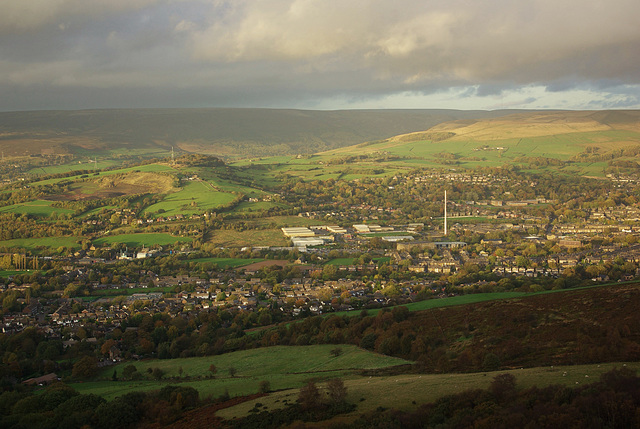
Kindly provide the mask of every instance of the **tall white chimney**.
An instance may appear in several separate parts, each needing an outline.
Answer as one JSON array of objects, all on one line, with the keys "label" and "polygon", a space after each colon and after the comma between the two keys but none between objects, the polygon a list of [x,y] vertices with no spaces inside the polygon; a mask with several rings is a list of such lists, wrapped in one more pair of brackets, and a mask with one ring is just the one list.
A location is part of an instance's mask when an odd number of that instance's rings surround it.
[{"label": "tall white chimney", "polygon": [[444,194],[444,234],[446,237],[447,233],[447,192],[445,189]]}]

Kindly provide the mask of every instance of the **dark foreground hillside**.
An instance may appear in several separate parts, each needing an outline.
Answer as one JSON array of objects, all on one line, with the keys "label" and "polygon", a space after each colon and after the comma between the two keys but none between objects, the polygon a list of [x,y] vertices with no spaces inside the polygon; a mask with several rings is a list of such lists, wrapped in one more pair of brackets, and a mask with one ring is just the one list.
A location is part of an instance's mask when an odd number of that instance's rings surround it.
[{"label": "dark foreground hillside", "polygon": [[[442,373],[499,370],[512,368],[588,363],[640,361],[640,284],[620,284],[511,299],[426,310],[413,313],[401,306],[372,315],[313,317],[253,334],[221,341],[220,348],[249,348],[276,344],[353,343],[382,353],[411,358],[417,365],[394,368],[395,372]],[[411,412],[388,410],[381,407],[358,420],[353,410],[357,404],[341,402],[331,405],[320,403],[299,412],[304,403],[293,403],[280,410],[257,412],[233,422],[234,427],[281,427],[283,422],[301,427],[321,427],[349,412],[350,418],[336,427],[352,424],[356,427],[605,427],[618,428],[637,427],[640,407],[640,380],[630,369],[620,369],[604,375],[597,384],[576,387],[542,385],[526,389],[518,388],[517,380],[508,374],[497,376],[487,390],[475,390],[441,398],[433,403],[422,406],[414,400]],[[38,393],[19,387],[4,391],[0,396],[0,426],[20,428],[142,427],[157,428],[170,426],[178,428],[225,427],[227,423],[214,416],[218,409],[241,402],[242,398],[221,397],[211,402],[203,400],[196,389],[188,385],[166,386],[157,391],[127,393],[109,402],[94,394],[81,394],[62,384],[55,384]],[[204,329],[180,336],[185,347],[192,347],[191,340],[205,333]],[[389,370],[361,371],[367,377],[390,374]]]},{"label": "dark foreground hillside", "polygon": [[401,307],[383,311],[374,316],[338,317],[312,317],[298,323],[264,332],[262,343],[296,344],[319,343],[350,343],[385,354],[392,355],[415,361],[417,370],[431,373],[493,370],[508,368],[607,362],[632,361],[640,359],[640,319],[637,312],[640,307],[640,284],[625,284],[545,294],[518,299],[512,299],[434,309],[412,313]]},{"label": "dark foreground hillside", "polygon": [[[204,407],[187,413],[178,421],[168,426],[173,429],[222,428],[277,428],[281,427],[300,428],[320,428],[324,427],[360,429],[377,428],[395,429],[418,428],[542,428],[612,428],[626,429],[640,425],[640,378],[632,371],[625,368],[619,368],[606,373],[593,383],[572,387],[557,385],[534,387],[524,389],[518,388],[517,378],[510,374],[501,374],[494,377],[487,389],[468,390],[458,394],[445,396],[435,402],[419,405],[414,411],[404,411],[382,407],[358,416],[351,415],[322,421],[320,409],[315,413],[300,413],[299,405],[293,405],[287,410],[262,413],[231,421],[225,421],[215,416],[216,410],[232,403]],[[158,424],[148,428],[160,428]]]},{"label": "dark foreground hillside", "polygon": [[423,405],[413,412],[380,409],[362,416],[354,424],[342,426],[354,429],[380,427],[389,429],[402,428],[503,428],[631,428],[640,425],[640,379],[631,371],[623,368],[604,374],[598,382],[573,388],[562,386],[535,387],[518,391],[516,379],[508,373],[496,376],[487,390],[472,390],[445,397],[433,403]]}]

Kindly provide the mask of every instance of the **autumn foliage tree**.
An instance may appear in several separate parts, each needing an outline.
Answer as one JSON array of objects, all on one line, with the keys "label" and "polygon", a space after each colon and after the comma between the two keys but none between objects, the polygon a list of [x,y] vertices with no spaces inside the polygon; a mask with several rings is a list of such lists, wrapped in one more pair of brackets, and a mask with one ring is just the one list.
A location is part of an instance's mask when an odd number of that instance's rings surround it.
[{"label": "autumn foliage tree", "polygon": [[97,373],[98,367],[98,363],[96,358],[91,356],[82,356],[74,365],[72,371],[72,377],[79,379],[85,379],[93,377]]},{"label": "autumn foliage tree", "polygon": [[320,404],[320,392],[315,383],[313,382],[309,382],[304,386],[300,389],[299,393],[298,400],[302,409],[309,411],[311,411],[318,408]]},{"label": "autumn foliage tree", "polygon": [[329,397],[329,401],[330,405],[335,406],[341,405],[345,403],[347,394],[347,389],[342,379],[332,379],[327,382],[327,392]]}]

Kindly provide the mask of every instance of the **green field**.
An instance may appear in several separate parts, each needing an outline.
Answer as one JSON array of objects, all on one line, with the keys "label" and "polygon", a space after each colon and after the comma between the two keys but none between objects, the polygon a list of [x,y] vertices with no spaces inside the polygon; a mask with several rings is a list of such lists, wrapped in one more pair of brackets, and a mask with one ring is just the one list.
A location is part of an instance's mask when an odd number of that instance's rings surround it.
[{"label": "green field", "polygon": [[30,238],[6,240],[0,241],[0,247],[13,248],[20,248],[28,251],[35,252],[43,248],[55,250],[61,247],[65,247],[69,249],[77,249],[81,247],[81,242],[87,238],[81,236],[79,237],[54,237]]},{"label": "green field", "polygon": [[[81,170],[95,170],[95,164],[93,160],[87,160],[85,161],[73,161],[66,164],[49,166],[36,167],[28,171],[28,174],[39,175],[48,175],[71,172]],[[115,167],[122,163],[112,159],[102,159],[98,161],[98,167],[100,169]]]},{"label": "green field", "polygon": [[[348,392],[347,401],[357,405],[357,409],[346,417],[354,418],[363,413],[374,410],[379,407],[392,408],[403,410],[411,410],[422,404],[432,402],[444,396],[455,394],[471,389],[486,389],[497,374],[512,373],[516,378],[516,387],[521,390],[535,386],[562,385],[572,387],[597,381],[601,374],[624,365],[635,371],[640,370],[640,362],[632,363],[613,363],[582,365],[563,367],[556,366],[508,370],[504,371],[458,374],[403,374],[395,376],[369,377],[352,378],[344,381]],[[216,415],[228,419],[246,416],[258,401],[269,410],[284,408],[284,400],[294,404],[298,396],[298,389],[271,393],[267,396],[218,411]]]},{"label": "green field", "polygon": [[49,217],[52,213],[65,214],[74,214],[73,210],[61,208],[53,207],[52,206],[53,201],[39,200],[32,201],[16,204],[10,206],[0,207],[0,213],[10,213],[27,214],[40,217]]},{"label": "green field", "polygon": [[157,216],[169,216],[179,214],[186,214],[201,213],[207,210],[214,210],[220,206],[231,202],[237,197],[234,194],[220,191],[207,182],[201,181],[187,183],[180,191],[165,196],[163,200],[146,208],[143,212],[153,214]]},{"label": "green field", "polygon": [[264,246],[286,246],[288,242],[279,229],[263,229],[259,230],[248,230],[244,231],[228,230],[216,230],[207,235],[207,243],[222,247]]},{"label": "green field", "polygon": [[[640,144],[640,133],[624,130],[579,131],[579,127],[573,132],[560,131],[564,128],[550,129],[549,134],[530,137],[520,137],[515,121],[511,128],[493,128],[488,124],[487,129],[495,133],[495,138],[487,138],[486,134],[476,132],[463,136],[458,136],[442,141],[401,139],[392,139],[374,143],[341,148],[319,154],[318,158],[324,161],[337,160],[347,156],[373,155],[383,153],[399,158],[395,160],[374,162],[365,159],[355,164],[340,164],[331,166],[329,171],[349,165],[357,166],[361,169],[366,167],[377,168],[442,168],[452,164],[457,168],[492,167],[498,167],[508,164],[518,164],[526,170],[531,172],[558,171],[570,174],[597,176],[602,176],[607,162],[577,162],[564,166],[555,166],[527,169],[527,164],[513,161],[518,158],[532,158],[536,157],[549,158],[566,161],[583,152],[586,146],[598,147],[604,153]],[[443,163],[442,154],[447,154],[453,164]],[[299,177],[309,179],[308,175],[297,171]]]},{"label": "green field", "polygon": [[[96,173],[90,173],[90,178],[96,178],[118,174],[134,172],[170,172],[175,171],[172,167],[164,164],[147,164],[138,166],[106,171],[100,171]],[[80,178],[80,173],[79,175],[68,177],[47,179],[38,181],[32,183],[31,186],[44,186],[54,184],[63,181],[73,181]]]},{"label": "green field", "polygon": [[104,237],[94,240],[93,243],[99,245],[109,245],[117,243],[124,243],[128,246],[134,247],[139,246],[149,247],[157,244],[162,246],[180,243],[188,243],[194,240],[189,237],[177,237],[164,233],[134,233],[132,234],[123,234]]},{"label": "green field", "polygon": [[10,276],[25,274],[32,274],[36,272],[35,270],[0,270],[0,277],[6,278]]},{"label": "green field", "polygon": [[265,261],[261,258],[244,259],[238,258],[216,258],[213,257],[209,258],[205,258],[191,259],[187,261],[196,263],[201,264],[209,263],[217,265],[219,268],[223,269],[240,267],[258,262]]},{"label": "green field", "polygon": [[[124,363],[104,369],[99,377],[109,380],[115,370],[119,376],[125,366],[132,364],[146,377],[148,368],[160,368],[165,371],[165,380],[157,381],[100,381],[70,384],[81,393],[94,393],[109,399],[134,390],[153,390],[169,384],[178,382],[170,377],[180,377],[179,368],[183,369],[181,384],[192,386],[199,390],[201,397],[221,395],[227,389],[232,396],[252,394],[257,392],[260,381],[265,380],[270,382],[272,390],[299,388],[310,378],[325,379],[340,377],[359,377],[353,374],[357,369],[374,369],[411,363],[400,359],[377,354],[349,345],[317,345],[313,346],[279,346],[241,351],[216,356],[163,360],[154,360]],[[215,378],[211,379],[209,369],[212,363],[218,369]],[[339,346],[343,352],[339,357],[332,356],[330,351]],[[234,378],[229,373],[230,366],[238,370]]]},{"label": "green field", "polygon": [[243,201],[235,207],[234,212],[256,212],[265,211],[271,208],[278,208],[287,207],[283,204],[280,204],[271,202],[261,201],[257,202],[253,202]]}]

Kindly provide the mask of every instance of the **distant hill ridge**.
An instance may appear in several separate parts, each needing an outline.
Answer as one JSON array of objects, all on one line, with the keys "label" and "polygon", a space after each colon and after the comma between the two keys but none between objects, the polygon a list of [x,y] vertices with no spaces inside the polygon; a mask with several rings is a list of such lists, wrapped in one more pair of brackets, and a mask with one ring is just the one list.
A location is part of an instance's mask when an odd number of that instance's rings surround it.
[{"label": "distant hill ridge", "polygon": [[210,154],[229,158],[314,153],[413,132],[423,131],[442,123],[459,120],[478,120],[504,116],[517,111],[405,110],[359,110],[325,111],[279,109],[236,109],[213,108],[209,109],[123,109],[64,111],[0,112],[0,145],[6,156],[38,154],[45,150],[50,154],[107,152],[119,149],[127,150],[168,151],[173,145],[178,151]]},{"label": "distant hill ridge", "polygon": [[404,134],[392,137],[389,141],[406,142],[421,140],[430,140],[434,141],[467,139],[471,138],[475,140],[495,140],[507,138],[523,138],[582,132],[617,130],[640,131],[640,110],[628,110],[626,111],[545,111],[513,113],[491,118],[462,119],[444,122],[436,125],[425,131]]}]

